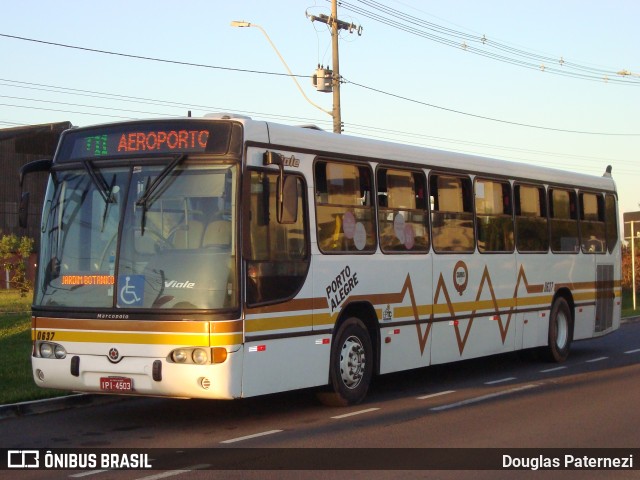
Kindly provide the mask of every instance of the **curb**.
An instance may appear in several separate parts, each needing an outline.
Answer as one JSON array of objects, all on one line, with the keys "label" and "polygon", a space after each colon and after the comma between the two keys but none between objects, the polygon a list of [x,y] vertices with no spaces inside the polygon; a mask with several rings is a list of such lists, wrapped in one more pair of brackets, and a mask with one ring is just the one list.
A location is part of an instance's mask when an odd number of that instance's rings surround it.
[{"label": "curb", "polygon": [[[99,394],[73,394],[71,395],[41,400],[29,401],[4,405],[0,405],[0,420],[31,415],[53,412],[73,408],[88,406],[108,404],[120,401],[130,400],[141,397]],[[626,317],[621,319],[621,324],[634,323],[640,322],[640,316]]]},{"label": "curb", "polygon": [[73,408],[96,405],[102,405],[130,399],[133,397],[110,395],[86,394],[74,394],[66,396],[58,397],[41,400],[29,401],[4,405],[0,405],[0,420],[31,415],[53,412]]}]

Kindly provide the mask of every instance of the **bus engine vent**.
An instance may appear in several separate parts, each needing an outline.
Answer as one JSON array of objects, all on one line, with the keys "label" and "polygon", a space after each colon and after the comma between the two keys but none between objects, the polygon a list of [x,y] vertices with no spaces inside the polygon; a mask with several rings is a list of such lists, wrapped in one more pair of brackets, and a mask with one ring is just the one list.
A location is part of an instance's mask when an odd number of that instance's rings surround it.
[{"label": "bus engine vent", "polygon": [[597,265],[597,282],[596,315],[595,331],[600,332],[604,331],[612,327],[613,321],[614,293],[613,277],[614,271],[613,265]]}]

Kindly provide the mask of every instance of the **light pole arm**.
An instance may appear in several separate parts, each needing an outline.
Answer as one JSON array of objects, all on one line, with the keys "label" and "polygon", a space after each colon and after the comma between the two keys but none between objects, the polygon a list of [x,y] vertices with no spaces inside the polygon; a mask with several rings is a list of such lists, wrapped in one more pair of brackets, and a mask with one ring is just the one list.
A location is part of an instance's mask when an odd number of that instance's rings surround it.
[{"label": "light pole arm", "polygon": [[282,56],[264,29],[259,25],[253,23],[247,22],[232,21],[231,24],[232,27],[254,27],[260,30],[263,34],[271,46],[278,56],[287,71],[289,75],[304,98],[313,106],[317,108],[327,114],[333,117],[333,112],[326,110],[312,101],[308,97],[304,92]]}]

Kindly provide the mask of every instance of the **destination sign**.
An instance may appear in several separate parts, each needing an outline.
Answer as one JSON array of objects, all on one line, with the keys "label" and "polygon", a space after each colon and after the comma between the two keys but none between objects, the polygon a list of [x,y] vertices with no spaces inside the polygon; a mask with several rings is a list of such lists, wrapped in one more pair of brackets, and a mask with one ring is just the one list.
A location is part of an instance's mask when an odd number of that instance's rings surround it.
[{"label": "destination sign", "polygon": [[108,157],[118,157],[145,154],[211,153],[218,154],[226,153],[231,133],[231,125],[227,123],[218,123],[186,121],[130,123],[83,130],[69,131],[64,135],[57,161],[67,161]]}]

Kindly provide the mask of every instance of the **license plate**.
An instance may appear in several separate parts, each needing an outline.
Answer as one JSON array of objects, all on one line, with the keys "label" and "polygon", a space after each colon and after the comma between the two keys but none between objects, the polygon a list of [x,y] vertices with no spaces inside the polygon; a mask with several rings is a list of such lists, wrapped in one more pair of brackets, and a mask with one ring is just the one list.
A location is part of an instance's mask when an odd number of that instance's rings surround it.
[{"label": "license plate", "polygon": [[133,390],[133,383],[131,378],[121,377],[100,377],[100,389],[104,391],[123,392],[129,392]]}]

